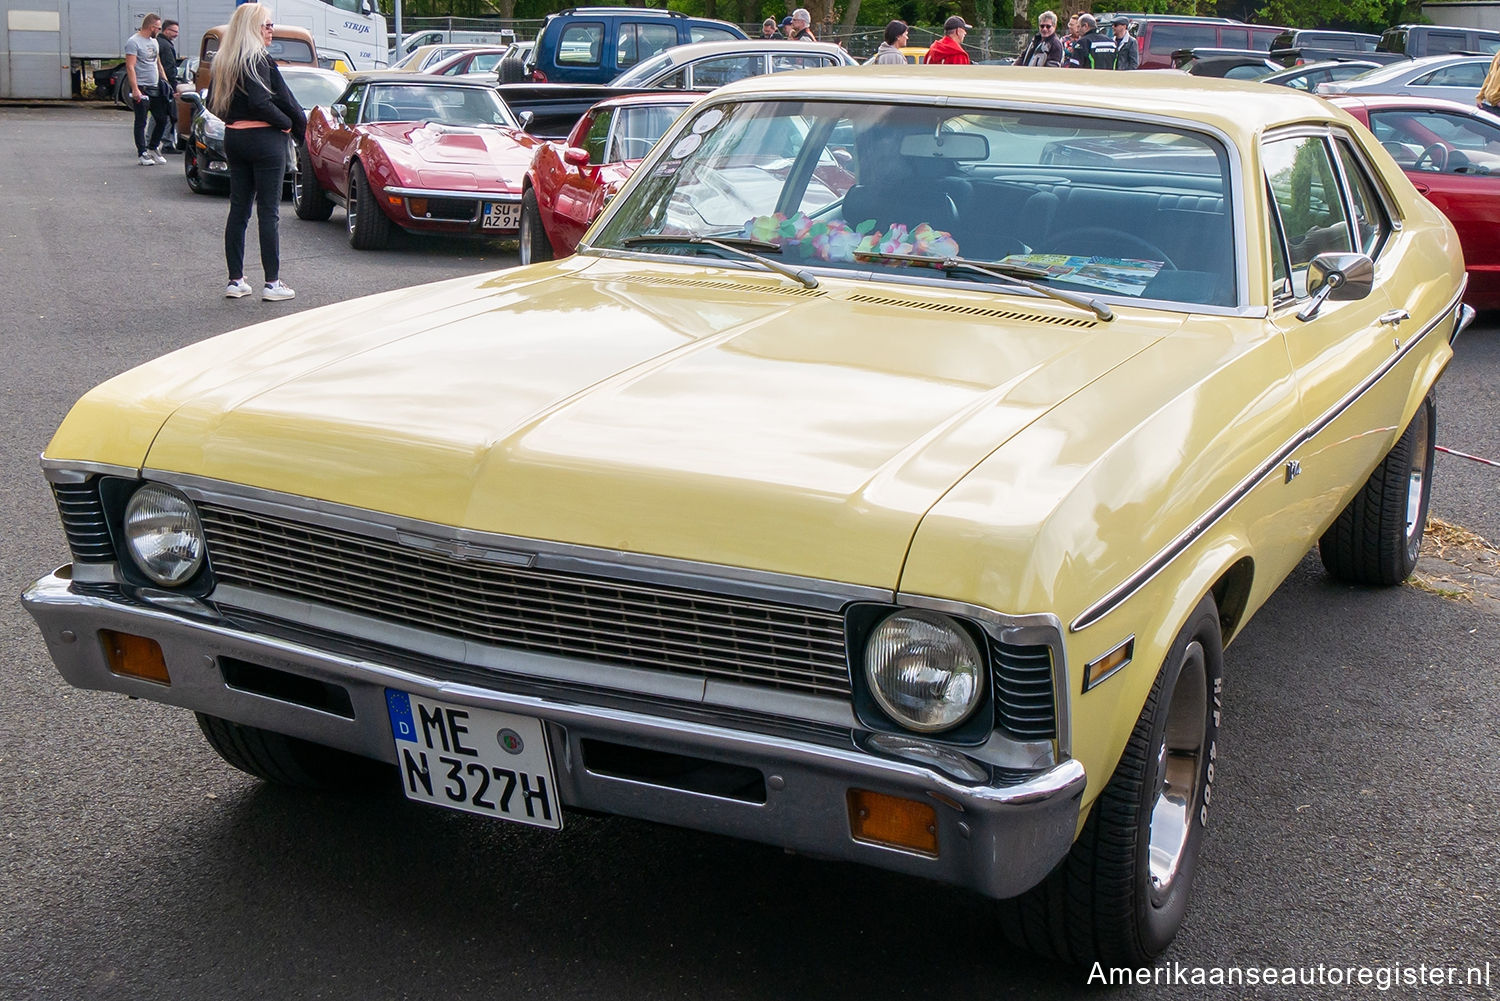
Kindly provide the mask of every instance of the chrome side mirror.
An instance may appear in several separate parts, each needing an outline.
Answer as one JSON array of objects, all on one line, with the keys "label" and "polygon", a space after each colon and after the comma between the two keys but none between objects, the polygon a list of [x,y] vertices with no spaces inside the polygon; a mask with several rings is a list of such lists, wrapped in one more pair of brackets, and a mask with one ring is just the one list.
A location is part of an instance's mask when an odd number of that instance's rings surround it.
[{"label": "chrome side mirror", "polygon": [[1329,252],[1319,254],[1309,263],[1307,275],[1307,290],[1314,294],[1306,307],[1295,315],[1304,323],[1315,317],[1325,301],[1353,301],[1362,299],[1370,295],[1374,282],[1374,263],[1365,254]]},{"label": "chrome side mirror", "polygon": [[330,109],[333,115],[340,120],[347,121],[347,106],[343,103],[334,103]]},{"label": "chrome side mirror", "polygon": [[181,93],[182,100],[191,106],[200,109],[203,105],[203,99],[196,91],[188,90]]},{"label": "chrome side mirror", "polygon": [[520,125],[522,130],[529,132],[530,128],[536,117],[534,111],[522,111],[519,116]]}]

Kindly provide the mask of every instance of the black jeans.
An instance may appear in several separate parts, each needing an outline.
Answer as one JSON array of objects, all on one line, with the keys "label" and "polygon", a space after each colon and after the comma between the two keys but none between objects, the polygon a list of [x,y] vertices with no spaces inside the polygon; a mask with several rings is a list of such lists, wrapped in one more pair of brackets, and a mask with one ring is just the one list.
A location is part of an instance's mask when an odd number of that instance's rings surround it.
[{"label": "black jeans", "polygon": [[[133,102],[134,118],[134,138],[138,156],[150,148],[154,148],[160,144],[169,112],[168,102],[158,85],[153,85],[143,92],[143,100]],[[146,124],[148,111],[153,120],[149,143],[147,141]]]},{"label": "black jeans", "polygon": [[255,201],[261,257],[266,283],[279,279],[279,249],[278,218],[286,167],[287,134],[271,127],[243,129],[226,128],[224,144],[230,179],[230,207],[225,229],[225,251],[230,281],[244,277],[244,246],[252,197]]}]

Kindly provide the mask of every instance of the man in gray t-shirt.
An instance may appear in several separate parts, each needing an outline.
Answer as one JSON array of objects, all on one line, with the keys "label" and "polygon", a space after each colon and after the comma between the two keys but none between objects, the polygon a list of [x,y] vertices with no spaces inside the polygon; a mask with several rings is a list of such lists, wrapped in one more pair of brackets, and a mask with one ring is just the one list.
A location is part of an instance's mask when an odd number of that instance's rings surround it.
[{"label": "man in gray t-shirt", "polygon": [[[126,79],[129,85],[131,104],[134,111],[134,138],[140,165],[150,165],[167,162],[158,147],[164,130],[168,112],[167,101],[160,85],[164,77],[161,66],[157,37],[162,18],[154,12],[144,17],[139,31],[131,35],[124,44]],[[146,137],[146,123],[148,112],[155,118],[149,143]]]}]

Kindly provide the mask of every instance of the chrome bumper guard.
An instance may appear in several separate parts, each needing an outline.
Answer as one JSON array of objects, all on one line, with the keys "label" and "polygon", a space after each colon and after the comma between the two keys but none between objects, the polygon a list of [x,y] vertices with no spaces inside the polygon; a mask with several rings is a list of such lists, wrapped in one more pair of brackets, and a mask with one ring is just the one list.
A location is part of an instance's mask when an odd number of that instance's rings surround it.
[{"label": "chrome bumper guard", "polygon": [[[750,731],[729,723],[679,719],[645,710],[588,704],[589,692],[569,692],[566,700],[438,678],[364,657],[322,649],[190,614],[195,603],[183,598],[183,613],[73,590],[69,565],[34,583],[22,596],[65,680],[75,687],[123,693],[294,736],[394,764],[396,758],[385,698],[387,686],[435,699],[530,716],[544,721],[562,801],[568,807],[611,813],[760,841],[815,855],[857,862],[967,887],[996,898],[1010,897],[1035,885],[1063,858],[1074,840],[1085,783],[1084,768],[1074,759],[1002,782],[965,783],[915,763],[880,756],[869,740],[843,745]],[[584,742],[605,742],[626,748],[680,755],[757,771],[764,777],[764,798],[719,795],[591,770]],[[846,794],[856,788],[924,801],[937,810],[938,857],[856,840],[851,836]],[[249,664],[343,689],[349,696],[348,709],[329,710],[234,687],[225,681],[224,661]],[[171,680],[170,686],[112,673],[98,636],[101,629],[148,637],[160,643]]]}]

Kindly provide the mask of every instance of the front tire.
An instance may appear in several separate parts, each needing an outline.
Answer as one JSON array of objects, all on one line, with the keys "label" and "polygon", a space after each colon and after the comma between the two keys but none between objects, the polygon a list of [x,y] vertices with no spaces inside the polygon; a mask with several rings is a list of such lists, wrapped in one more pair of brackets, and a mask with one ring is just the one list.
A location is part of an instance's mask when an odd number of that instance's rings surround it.
[{"label": "front tire", "polygon": [[297,162],[292,184],[292,195],[294,210],[299,219],[310,221],[325,221],[331,216],[334,206],[317,178],[305,147],[299,145],[296,152]]},{"label": "front tire", "polygon": [[521,265],[553,260],[554,253],[541,219],[538,202],[534,189],[529,188],[523,193],[519,233],[519,257]]},{"label": "front tire", "polygon": [[1319,540],[1319,555],[1327,571],[1336,578],[1354,584],[1391,586],[1406,580],[1416,567],[1430,501],[1435,451],[1436,414],[1434,400],[1430,395],[1418,408],[1410,424],[1355,497]]},{"label": "front tire", "polygon": [[389,240],[390,222],[378,206],[362,165],[356,162],[351,171],[348,196],[346,204],[348,237],[351,247],[360,250],[375,250],[384,249]]},{"label": "front tire", "polygon": [[203,174],[195,146],[190,142],[184,151],[183,156],[185,179],[190,190],[196,194],[210,194],[210,188]]},{"label": "front tire", "polygon": [[390,781],[390,769],[387,765],[343,751],[278,733],[237,723],[202,713],[195,713],[199,727],[210,746],[230,765],[254,777],[277,784],[318,790],[348,790],[352,788],[372,788]]},{"label": "front tire", "polygon": [[1201,600],[1178,635],[1152,687],[1116,770],[1095,803],[1080,835],[1069,854],[1041,884],[1016,899],[1002,902],[1002,930],[1014,944],[1078,966],[1135,967],[1149,965],[1169,946],[1184,920],[1211,796],[1222,691],[1222,641],[1217,609],[1211,595]]}]

